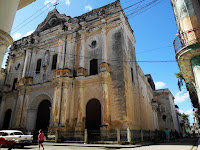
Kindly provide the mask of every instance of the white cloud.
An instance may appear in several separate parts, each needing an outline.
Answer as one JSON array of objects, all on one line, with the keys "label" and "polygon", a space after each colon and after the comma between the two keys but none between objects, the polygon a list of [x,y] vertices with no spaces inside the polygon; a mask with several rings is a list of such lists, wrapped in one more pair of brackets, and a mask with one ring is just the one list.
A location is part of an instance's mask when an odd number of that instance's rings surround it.
[{"label": "white cloud", "polygon": [[182,110],[177,110],[182,114],[185,112]]},{"label": "white cloud", "polygon": [[190,116],[193,116],[193,109],[190,109],[184,112],[184,113]]},{"label": "white cloud", "polygon": [[15,41],[21,38],[22,34],[20,33],[16,33],[12,36],[14,41]]},{"label": "white cloud", "polygon": [[25,37],[30,35],[36,30],[32,30],[28,32],[22,37]]},{"label": "white cloud", "polygon": [[159,81],[160,82],[155,82],[155,85],[156,89],[161,89],[165,87],[167,85],[163,82]]},{"label": "white cloud", "polygon": [[92,9],[91,5],[87,5],[86,7],[85,5],[85,10],[87,11],[91,11],[93,8]]},{"label": "white cloud", "polygon": [[52,5],[50,4],[55,4],[56,2],[56,0],[45,0],[44,4],[49,7]]},{"label": "white cloud", "polygon": [[68,6],[70,6],[71,2],[70,0],[65,0],[65,4]]},{"label": "white cloud", "polygon": [[183,102],[188,99],[189,99],[189,93],[187,92],[183,93],[185,92],[182,91],[178,92],[175,94],[175,103],[179,103]]}]

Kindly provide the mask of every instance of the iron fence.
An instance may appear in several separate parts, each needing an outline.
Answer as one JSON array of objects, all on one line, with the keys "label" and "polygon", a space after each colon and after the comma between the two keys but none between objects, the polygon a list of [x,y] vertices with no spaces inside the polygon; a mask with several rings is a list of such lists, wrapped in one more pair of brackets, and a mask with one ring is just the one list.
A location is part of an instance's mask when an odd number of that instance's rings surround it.
[{"label": "iron fence", "polygon": [[[54,131],[44,132],[45,136],[47,141],[52,141],[69,142],[96,143],[111,143],[109,142],[116,143],[136,143],[150,141],[157,143],[158,142],[164,142],[166,139],[165,132],[156,130],[155,131],[145,130],[132,130],[129,129],[125,130],[96,130],[74,131]],[[171,134],[171,139],[175,139],[175,133],[173,134]]]},{"label": "iron fence", "polygon": [[82,141],[83,143],[84,139],[84,132],[78,131],[73,132],[71,131],[72,132],[68,131],[61,131],[63,132],[59,132],[59,136],[61,141],[72,141],[76,142],[80,141],[81,142]]}]

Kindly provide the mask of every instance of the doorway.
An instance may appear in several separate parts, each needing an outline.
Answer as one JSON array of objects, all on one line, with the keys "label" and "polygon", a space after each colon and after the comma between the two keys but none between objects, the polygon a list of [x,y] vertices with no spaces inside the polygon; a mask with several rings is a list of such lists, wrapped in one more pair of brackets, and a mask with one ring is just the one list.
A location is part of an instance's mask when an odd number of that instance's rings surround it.
[{"label": "doorway", "polygon": [[5,114],[4,119],[3,125],[2,129],[8,129],[9,127],[11,116],[12,110],[10,109],[8,109]]},{"label": "doorway", "polygon": [[86,128],[88,132],[88,140],[99,140],[100,134],[101,118],[101,105],[99,101],[100,100],[94,99],[92,100],[91,100],[87,103],[86,108]]},{"label": "doorway", "polygon": [[40,129],[45,132],[46,131],[48,131],[49,124],[50,118],[50,110],[51,104],[49,100],[43,100],[39,105],[37,115],[36,124],[35,131],[38,131]]}]

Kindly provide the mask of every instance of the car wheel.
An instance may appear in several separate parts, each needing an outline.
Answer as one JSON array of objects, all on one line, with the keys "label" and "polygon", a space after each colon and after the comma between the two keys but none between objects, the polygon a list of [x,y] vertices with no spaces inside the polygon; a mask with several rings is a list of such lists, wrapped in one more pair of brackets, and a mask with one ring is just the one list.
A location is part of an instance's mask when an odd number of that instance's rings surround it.
[{"label": "car wheel", "polygon": [[22,144],[21,143],[20,148],[24,148],[24,145]]}]

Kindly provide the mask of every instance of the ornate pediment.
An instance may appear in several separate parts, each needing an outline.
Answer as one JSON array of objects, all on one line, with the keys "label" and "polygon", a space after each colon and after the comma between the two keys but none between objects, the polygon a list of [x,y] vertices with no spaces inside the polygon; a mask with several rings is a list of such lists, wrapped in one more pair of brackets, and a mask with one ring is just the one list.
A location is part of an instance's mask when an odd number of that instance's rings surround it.
[{"label": "ornate pediment", "polygon": [[48,14],[45,20],[40,24],[38,26],[35,32],[41,32],[56,26],[59,25],[65,25],[63,24],[67,22],[70,23],[71,21],[71,17],[64,15],[66,14],[61,14],[56,10],[58,9],[55,9],[50,12]]}]

